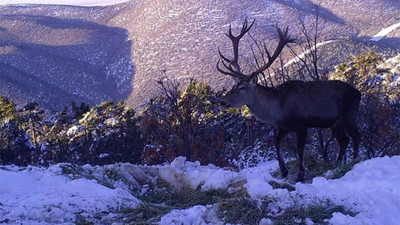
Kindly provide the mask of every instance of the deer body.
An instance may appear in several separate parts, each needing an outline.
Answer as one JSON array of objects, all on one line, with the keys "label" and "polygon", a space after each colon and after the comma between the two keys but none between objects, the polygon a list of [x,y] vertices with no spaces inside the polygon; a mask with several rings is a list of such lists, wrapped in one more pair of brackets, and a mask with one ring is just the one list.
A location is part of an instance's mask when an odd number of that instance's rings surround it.
[{"label": "deer body", "polygon": [[[270,123],[281,129],[292,131],[302,127],[307,127],[328,128],[333,126],[341,118],[345,118],[349,105],[355,101],[359,100],[359,91],[346,83],[339,81],[314,81],[310,82],[296,81],[291,81],[275,88],[265,87],[257,84],[248,91],[253,93],[245,93],[245,95],[252,95],[252,100],[245,102],[240,102],[244,105],[247,105],[255,117],[265,122]],[[232,96],[231,101],[241,101],[242,97]],[[227,94],[224,99],[230,98]],[[355,106],[357,111],[358,102]]]},{"label": "deer body", "polygon": [[297,136],[297,148],[300,160],[300,166],[298,180],[303,180],[305,172],[303,161],[304,150],[308,128],[331,128],[334,136],[338,141],[340,145],[340,149],[338,159],[339,163],[342,159],[349,141],[346,132],[349,134],[353,141],[354,149],[353,157],[357,158],[360,135],[355,123],[357,115],[361,95],[359,91],[348,84],[340,81],[331,80],[333,81],[312,81],[308,82],[298,81],[289,81],[275,88],[266,87],[248,82],[239,83],[227,94],[221,100],[221,105],[228,107],[239,107],[246,105],[257,119],[275,126],[278,130],[278,134],[276,138],[276,147],[280,168],[283,176],[287,176],[287,170],[283,161],[280,150],[280,145],[283,138],[290,132],[295,132]]},{"label": "deer body", "polygon": [[[238,63],[239,41],[253,26],[254,20],[249,27],[246,19],[239,35],[235,37],[232,33],[231,27],[226,35],[232,42],[234,59],[230,59],[225,56],[219,51],[221,59],[217,65],[217,70],[223,74],[234,77],[238,82],[220,101],[221,105],[225,107],[240,107],[244,105],[248,107],[255,117],[264,122],[273,124],[278,130],[276,137],[275,143],[280,169],[283,177],[286,177],[288,173],[280,151],[280,145],[283,138],[290,132],[295,132],[297,139],[297,150],[300,163],[298,177],[299,181],[304,180],[305,170],[303,162],[304,150],[307,137],[308,128],[314,127],[319,128],[331,128],[333,136],[339,141],[340,148],[338,158],[338,164],[342,159],[349,142],[347,134],[352,138],[354,150],[353,157],[357,158],[360,139],[360,134],[356,125],[356,121],[361,95],[359,91],[350,85],[341,81],[289,81],[275,88],[266,87],[259,85],[256,81],[257,76],[270,67],[282,51],[286,44],[294,42],[288,34],[288,28],[283,31],[277,27],[279,41],[273,55],[265,48],[265,55],[267,59],[263,65],[259,65],[258,69],[247,75],[242,72]],[[219,67],[221,62],[223,67]]]}]

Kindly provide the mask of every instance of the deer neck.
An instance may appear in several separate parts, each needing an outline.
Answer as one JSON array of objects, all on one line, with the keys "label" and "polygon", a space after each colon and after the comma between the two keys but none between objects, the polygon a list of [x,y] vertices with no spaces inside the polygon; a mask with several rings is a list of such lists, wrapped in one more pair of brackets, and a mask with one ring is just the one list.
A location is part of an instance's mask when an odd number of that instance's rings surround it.
[{"label": "deer neck", "polygon": [[253,101],[249,104],[246,105],[250,110],[253,115],[258,119],[264,122],[269,123],[276,125],[279,113],[278,102],[277,94],[274,88],[265,87],[257,84],[253,93]]}]

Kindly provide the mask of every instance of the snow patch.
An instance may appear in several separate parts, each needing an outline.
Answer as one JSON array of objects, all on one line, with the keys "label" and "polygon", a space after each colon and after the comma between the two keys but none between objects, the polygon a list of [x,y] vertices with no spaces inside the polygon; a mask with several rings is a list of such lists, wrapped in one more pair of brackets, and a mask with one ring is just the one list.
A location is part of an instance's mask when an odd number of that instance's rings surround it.
[{"label": "snow patch", "polygon": [[[300,196],[306,196],[309,198],[324,199],[328,199],[332,202],[339,205],[344,205],[355,211],[360,212],[355,218],[363,224],[396,224],[400,219],[400,174],[397,172],[400,171],[400,156],[395,156],[391,158],[387,157],[368,160],[355,165],[353,169],[346,174],[341,179],[330,180],[320,177],[314,178],[311,184],[296,183],[296,190],[291,194],[296,194]],[[354,218],[346,215],[335,214],[331,222],[333,224],[354,224]],[[344,223],[336,223],[338,219]]]},{"label": "snow patch", "polygon": [[314,49],[323,46],[330,43],[340,41],[338,40],[329,40],[327,41],[322,42],[315,44],[317,45],[311,48],[313,49],[309,49],[301,53],[284,64],[283,67],[286,67],[298,62],[306,56],[306,55],[312,53],[310,52],[316,50]]},{"label": "snow patch", "polygon": [[214,225],[225,224],[217,219],[216,220],[216,216],[211,216],[216,213],[212,206],[206,206],[199,205],[183,210],[174,210],[169,213],[161,218],[159,225],[169,225],[173,224],[186,225],[191,225],[195,224],[202,225],[208,225],[206,224]]},{"label": "snow patch", "polygon": [[385,37],[391,32],[396,29],[400,27],[400,22],[397,23],[383,29],[380,31],[369,40],[372,41],[377,41],[375,42],[379,41]]},{"label": "snow patch", "polygon": [[47,169],[35,167],[29,167],[21,171],[17,171],[10,166],[0,168],[0,179],[1,183],[0,188],[0,221],[8,221],[17,224],[17,223],[30,224],[35,222],[49,223],[51,224],[60,223],[75,222],[77,215],[89,216],[93,216],[97,213],[107,212],[119,210],[122,207],[137,207],[141,202],[133,196],[127,191],[120,188],[111,189],[99,184],[95,180],[79,179],[73,180],[65,176],[61,175],[61,168],[57,165]]},{"label": "snow patch", "polygon": [[186,188],[196,189],[200,186],[202,191],[206,191],[216,189],[227,189],[232,182],[235,177],[237,177],[236,173],[232,171],[224,170],[213,165],[201,166],[199,162],[192,162],[186,161],[186,157],[178,157],[169,165],[162,166],[159,170],[159,177],[179,189]]},{"label": "snow patch", "polygon": [[66,131],[67,136],[71,137],[75,135],[79,132],[81,132],[85,130],[86,129],[85,126],[78,125],[78,126],[75,125],[73,126],[70,128],[69,128],[67,132]]}]

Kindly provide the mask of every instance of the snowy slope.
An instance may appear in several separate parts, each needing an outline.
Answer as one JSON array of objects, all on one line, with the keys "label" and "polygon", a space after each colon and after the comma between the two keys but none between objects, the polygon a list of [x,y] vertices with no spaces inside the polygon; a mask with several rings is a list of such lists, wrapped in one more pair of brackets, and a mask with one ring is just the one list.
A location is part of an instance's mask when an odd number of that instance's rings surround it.
[{"label": "snowy slope", "polygon": [[[100,167],[84,166],[85,171],[93,178],[97,177],[97,181],[85,178],[73,179],[69,176],[61,175],[62,164],[51,167],[47,169],[34,167],[22,168],[8,166],[0,168],[0,223],[11,224],[21,223],[26,224],[38,223],[45,224],[67,224],[76,222],[80,215],[95,221],[94,218],[111,217],[118,218],[117,214],[122,207],[136,208],[141,203],[134,195],[141,195],[132,188],[132,183],[139,184],[134,180],[139,177],[144,181],[148,175],[148,182],[155,184],[156,180],[164,180],[179,189],[189,188],[194,189],[199,188],[203,191],[214,190],[226,190],[230,193],[245,191],[252,199],[261,202],[265,199],[275,199],[273,204],[268,204],[267,211],[272,216],[284,213],[288,209],[299,205],[304,206],[315,204],[321,202],[331,202],[337,205],[341,205],[357,213],[354,217],[336,211],[328,222],[332,224],[376,224],[397,225],[400,219],[400,156],[371,159],[355,165],[353,169],[340,179],[329,179],[322,177],[313,178],[312,183],[296,183],[293,191],[271,187],[270,182],[282,183],[286,181],[274,178],[271,174],[279,168],[276,160],[262,163],[255,167],[234,171],[216,167],[212,165],[203,166],[196,162],[188,162],[181,156],[168,165],[150,166],[138,166],[127,164],[119,164]],[[159,224],[224,224],[215,214],[215,205],[197,205],[186,209],[174,210],[162,217]],[[99,178],[113,170],[121,178],[115,181],[111,189],[100,184]],[[144,193],[150,184],[138,188]],[[270,218],[263,218],[263,224],[270,224]],[[312,224],[311,220],[307,221]]]}]

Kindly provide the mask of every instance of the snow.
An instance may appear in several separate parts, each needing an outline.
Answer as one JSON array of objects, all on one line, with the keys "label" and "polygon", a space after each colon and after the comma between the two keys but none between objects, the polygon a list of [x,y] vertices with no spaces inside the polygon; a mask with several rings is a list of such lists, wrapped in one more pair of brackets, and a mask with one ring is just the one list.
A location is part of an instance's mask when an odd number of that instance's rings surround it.
[{"label": "snow", "polygon": [[97,213],[108,212],[117,210],[123,207],[135,207],[139,205],[140,201],[125,190],[119,188],[111,189],[99,184],[95,180],[81,179],[72,179],[62,175],[60,167],[57,165],[47,169],[35,167],[29,167],[25,169],[9,166],[0,169],[0,221],[8,221],[13,224],[21,223],[26,224],[38,223],[45,224],[73,223],[78,215],[92,217]]},{"label": "snow", "polygon": [[[296,191],[299,195],[310,196],[320,199],[328,199],[337,204],[345,203],[348,206],[359,212],[355,217],[359,224],[397,224],[400,219],[400,156],[396,156],[392,158],[387,157],[383,158],[377,158],[360,163],[354,166],[354,168],[341,178],[336,180],[328,180],[322,177],[314,178],[312,184],[306,184],[296,183]],[[334,224],[358,224],[353,222],[354,218],[339,214],[335,214],[331,220],[336,221]],[[337,223],[338,220],[343,221],[342,223]]]},{"label": "snow", "polygon": [[127,2],[131,0],[1,0],[0,5],[19,4],[43,4],[62,5],[66,5],[85,6],[105,6],[117,4]]},{"label": "snow", "polygon": [[268,191],[272,191],[272,186],[267,182],[272,181],[279,181],[271,176],[271,172],[275,171],[278,167],[278,164],[276,160],[260,163],[257,167],[247,168],[237,172],[219,168],[213,165],[201,166],[199,162],[194,162],[186,161],[186,157],[178,157],[169,165],[162,166],[159,170],[159,177],[166,181],[178,189],[187,188],[196,189],[200,187],[202,191],[217,190],[226,190],[230,188],[231,192],[239,191],[237,190],[232,190],[232,185],[238,183],[245,182],[244,187],[251,198],[261,198],[267,195]]},{"label": "snow", "polygon": [[[269,206],[270,214],[277,214],[296,205],[311,205],[316,203],[329,201],[335,204],[344,206],[358,213],[355,217],[336,212],[330,220],[330,224],[390,224],[397,225],[400,220],[400,172],[400,156],[377,158],[358,163],[353,169],[340,179],[330,180],[323,177],[315,177],[311,184],[303,183],[295,183],[295,190],[290,192],[286,189],[273,189],[269,181],[283,182],[272,177],[271,173],[278,168],[277,162],[273,161],[262,163],[255,167],[242,170],[238,172],[228,171],[210,165],[202,166],[197,163],[187,162],[182,156],[170,164],[160,168],[161,177],[176,187],[190,187],[194,189],[200,186],[202,190],[225,189],[240,181],[246,182],[243,186],[251,198],[258,199],[269,197],[276,199],[275,203]],[[203,224],[193,219],[192,212],[202,210],[199,215],[204,214],[204,207],[194,207],[188,211],[173,211],[164,218],[179,218],[179,224],[189,224],[194,221],[198,224]],[[312,220],[307,223],[312,225]],[[166,176],[165,172],[172,176]]]},{"label": "snow", "polygon": [[337,42],[339,40],[330,40],[322,42],[315,44],[317,45],[311,48],[313,49],[309,49],[305,51],[304,51],[295,57],[288,61],[282,66],[285,67],[286,67],[298,62],[313,51],[317,48],[333,42]]},{"label": "snow", "polygon": [[380,31],[369,40],[372,41],[377,41],[375,42],[379,41],[385,37],[391,32],[396,29],[400,27],[400,22],[397,23],[383,29]]},{"label": "snow", "polygon": [[[357,214],[352,216],[338,212],[332,213],[332,218],[327,221],[331,224],[378,224],[397,225],[400,220],[400,156],[392,156],[367,160],[357,164],[340,179],[330,179],[323,177],[315,177],[311,183],[295,183],[293,192],[283,188],[275,188],[271,187],[271,182],[285,184],[286,180],[276,178],[271,175],[279,169],[277,161],[273,160],[261,163],[254,167],[245,168],[237,171],[227,168],[222,168],[212,165],[202,165],[198,162],[187,161],[185,157],[179,157],[169,164],[150,166],[141,166],[124,163],[104,166],[96,166],[86,165],[81,168],[91,175],[87,178],[81,177],[74,179],[70,176],[61,174],[62,163],[48,168],[32,167],[23,168],[12,166],[6,166],[0,167],[0,222],[5,221],[10,224],[22,223],[27,224],[37,223],[46,224],[68,224],[75,223],[78,215],[82,215],[88,218],[93,218],[97,215],[102,213],[116,216],[121,207],[135,208],[142,203],[133,195],[140,195],[140,190],[149,189],[149,183],[136,182],[148,180],[152,182],[161,179],[165,181],[179,189],[199,189],[205,191],[218,189],[233,193],[238,191],[247,192],[248,196],[256,202],[261,202],[265,199],[275,199],[266,206],[266,218],[261,220],[259,224],[272,224],[272,220],[268,216],[280,215],[288,209],[298,206],[305,206],[328,202],[343,206]],[[197,205],[186,209],[174,210],[161,217],[159,224],[224,224],[217,216],[216,211],[218,204],[212,205]],[[107,171],[112,171],[123,179],[108,182],[99,182]],[[312,219],[306,219],[304,224],[313,224]],[[116,189],[110,189],[102,184],[107,183]],[[131,191],[137,185],[139,192]]]},{"label": "snow", "polygon": [[192,162],[186,161],[186,157],[178,157],[169,165],[162,166],[159,170],[159,174],[160,178],[166,181],[175,187],[181,189],[187,187],[193,189],[197,189],[197,187],[201,187],[201,191],[205,191],[217,189],[227,189],[232,182],[233,178],[237,177],[236,173],[232,171],[226,170],[216,167],[212,165],[204,166],[200,166],[200,162]]},{"label": "snow", "polygon": [[215,214],[215,211],[214,211],[212,206],[203,206],[199,205],[183,210],[174,210],[168,214],[162,217],[160,223],[159,221],[159,225],[169,225],[173,224],[186,225],[214,225],[223,224],[223,222],[218,220],[214,218],[208,219],[210,214]]},{"label": "snow", "polygon": [[76,133],[81,132],[85,130],[85,127],[80,125],[78,126],[75,125],[68,129],[67,133],[66,131],[67,136],[73,137],[72,136],[76,135]]}]

